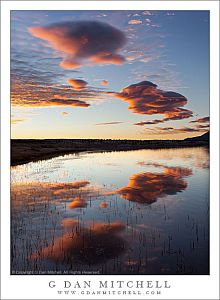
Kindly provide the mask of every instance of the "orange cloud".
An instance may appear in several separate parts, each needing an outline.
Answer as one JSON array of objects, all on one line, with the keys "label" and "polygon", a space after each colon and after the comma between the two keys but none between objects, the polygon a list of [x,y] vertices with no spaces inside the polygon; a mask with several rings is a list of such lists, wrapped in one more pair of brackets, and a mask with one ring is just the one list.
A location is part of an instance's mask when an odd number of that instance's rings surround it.
[{"label": "orange cloud", "polygon": [[30,27],[28,30],[33,36],[47,41],[52,48],[63,53],[65,56],[60,66],[66,69],[78,68],[85,60],[89,60],[95,63],[122,64],[125,60],[124,57],[117,53],[122,48],[126,42],[126,38],[122,31],[106,23],[95,21],[74,21],[70,22],[63,22],[41,27]]},{"label": "orange cloud", "polygon": [[[44,84],[41,78],[37,78],[36,84],[31,78],[14,76],[11,81],[11,102],[13,106],[34,107],[62,106],[84,107],[88,107],[92,104],[86,102],[89,101],[98,101],[103,99],[103,92],[98,89],[90,88],[85,88],[79,87],[80,83],[78,81],[78,86],[75,90],[69,86],[65,85],[53,85],[47,82],[48,86]],[[86,84],[81,82],[81,86]],[[77,84],[75,81],[75,85]]]},{"label": "orange cloud", "polygon": [[69,70],[77,68],[80,68],[81,66],[81,64],[74,62],[69,59],[65,59],[58,65],[64,69]]},{"label": "orange cloud", "polygon": [[160,123],[171,120],[176,120],[188,118],[193,116],[193,112],[187,109],[181,108],[187,104],[187,99],[182,95],[178,93],[170,91],[164,91],[157,88],[157,85],[149,81],[145,81],[133,84],[125,88],[119,93],[114,93],[115,96],[129,103],[129,109],[133,112],[139,114],[151,115],[156,114],[160,114],[164,115],[164,119],[137,123],[135,125],[155,124]]},{"label": "orange cloud", "polygon": [[81,90],[86,87],[86,85],[89,83],[83,80],[77,79],[68,79],[67,81],[73,88],[73,89],[77,90]]},{"label": "orange cloud", "polygon": [[91,57],[91,60],[95,63],[101,63],[114,64],[119,65],[124,63],[125,62],[125,58],[121,55],[117,54],[113,54],[106,52],[108,53],[100,53],[99,56],[95,56]]},{"label": "orange cloud", "polygon": [[140,20],[135,19],[131,20],[127,23],[130,25],[137,25],[142,24],[142,21]]},{"label": "orange cloud", "polygon": [[66,106],[83,107],[88,107],[91,105],[89,104],[84,101],[78,100],[64,99],[52,98],[54,99],[50,99],[47,103],[43,103],[45,104],[41,106]]},{"label": "orange cloud", "polygon": [[108,81],[106,80],[102,80],[101,83],[101,85],[105,86],[108,85]]},{"label": "orange cloud", "polygon": [[168,195],[173,195],[186,189],[187,185],[186,181],[182,178],[192,175],[192,170],[187,168],[173,167],[164,167],[163,173],[154,173],[150,172],[135,174],[130,177],[128,185],[115,191],[114,193],[120,194],[123,199],[127,200],[142,203],[150,204],[155,202],[159,198],[164,197]]}]

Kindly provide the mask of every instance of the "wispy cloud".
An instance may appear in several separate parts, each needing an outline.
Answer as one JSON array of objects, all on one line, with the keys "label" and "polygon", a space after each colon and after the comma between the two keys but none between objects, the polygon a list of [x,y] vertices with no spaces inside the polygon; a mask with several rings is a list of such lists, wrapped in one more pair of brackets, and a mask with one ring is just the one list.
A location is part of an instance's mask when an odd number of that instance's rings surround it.
[{"label": "wispy cloud", "polygon": [[125,123],[123,122],[116,121],[112,122],[108,122],[98,123],[94,125],[115,125]]},{"label": "wispy cloud", "polygon": [[102,89],[95,88],[91,87],[86,87],[82,88],[82,82],[80,88],[78,83],[78,87],[73,88],[65,84],[52,84],[48,82],[43,83],[41,77],[34,78],[30,77],[13,75],[12,73],[11,80],[11,100],[12,106],[33,107],[63,106],[71,106],[88,107],[91,105],[88,101],[99,101],[103,99],[103,93]]},{"label": "wispy cloud", "polygon": [[42,104],[42,106],[65,106],[82,107],[88,107],[91,105],[81,100],[76,100],[60,98],[51,98],[53,99],[49,99],[46,103]]},{"label": "wispy cloud", "polygon": [[146,128],[143,133],[150,135],[162,135],[166,134],[167,135],[172,134],[191,133],[202,133],[207,132],[208,128],[207,126],[205,127],[199,127],[201,126],[195,127],[188,127],[184,126],[184,127],[177,128],[171,127],[160,127],[150,128]]},{"label": "wispy cloud", "polygon": [[191,121],[189,122],[191,123],[209,123],[210,121],[210,117],[208,116],[206,117],[201,118]]},{"label": "wispy cloud", "polygon": [[196,124],[195,128],[198,129],[203,129],[208,130],[209,128],[209,124]]}]

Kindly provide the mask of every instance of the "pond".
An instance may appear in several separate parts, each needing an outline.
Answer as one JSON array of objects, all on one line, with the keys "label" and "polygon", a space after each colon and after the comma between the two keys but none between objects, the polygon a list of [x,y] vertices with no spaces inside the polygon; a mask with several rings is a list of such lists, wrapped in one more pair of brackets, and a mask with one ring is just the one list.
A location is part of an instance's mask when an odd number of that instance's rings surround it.
[{"label": "pond", "polygon": [[179,275],[192,274],[209,274],[209,150],[205,147],[172,149],[123,151],[117,152],[104,152],[72,154],[17,166],[11,168],[11,274],[78,274],[155,274],[160,275],[175,274]]}]

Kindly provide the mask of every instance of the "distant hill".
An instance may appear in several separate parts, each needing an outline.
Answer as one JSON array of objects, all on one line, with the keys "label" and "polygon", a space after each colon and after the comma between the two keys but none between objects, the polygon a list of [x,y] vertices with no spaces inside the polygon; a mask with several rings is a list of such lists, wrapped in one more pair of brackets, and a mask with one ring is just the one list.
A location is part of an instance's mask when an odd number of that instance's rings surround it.
[{"label": "distant hill", "polygon": [[32,161],[36,161],[41,160],[72,153],[76,153],[88,151],[92,152],[103,151],[124,151],[144,149],[157,149],[189,147],[193,147],[202,146],[209,147],[209,132],[208,132],[198,137],[188,138],[184,140],[129,140],[95,139],[41,139],[43,140],[29,139],[24,140],[18,139],[11,139],[11,164],[14,165],[23,164]]},{"label": "distant hill", "polygon": [[209,131],[200,136],[189,138],[184,139],[184,141],[209,141],[209,137],[210,135]]}]

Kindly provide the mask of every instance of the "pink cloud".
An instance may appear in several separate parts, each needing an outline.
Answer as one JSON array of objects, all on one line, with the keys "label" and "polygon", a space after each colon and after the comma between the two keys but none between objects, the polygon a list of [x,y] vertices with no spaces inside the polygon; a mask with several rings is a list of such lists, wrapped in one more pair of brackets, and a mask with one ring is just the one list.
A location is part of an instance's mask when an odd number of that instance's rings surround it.
[{"label": "pink cloud", "polygon": [[136,84],[133,84],[125,88],[119,93],[114,93],[114,95],[124,101],[128,102],[129,106],[128,108],[133,112],[139,114],[149,115],[160,114],[164,115],[164,120],[159,120],[149,121],[136,123],[135,125],[155,124],[160,123],[171,120],[176,120],[188,118],[193,116],[193,112],[187,109],[181,108],[186,105],[188,101],[184,96],[178,93],[170,91],[165,91],[157,88],[157,85],[149,81],[143,81]]},{"label": "pink cloud", "polygon": [[105,86],[108,85],[108,81],[106,80],[102,80],[101,83],[101,85]]},{"label": "pink cloud", "polygon": [[80,79],[68,79],[67,82],[72,86],[74,90],[80,90],[84,88],[85,88],[88,83],[88,82],[85,81]]},{"label": "pink cloud", "polygon": [[63,22],[41,27],[30,27],[28,30],[33,36],[47,41],[52,48],[61,52],[64,54],[64,58],[60,64],[60,66],[66,69],[72,69],[80,67],[86,59],[94,63],[121,64],[125,61],[125,58],[117,52],[126,44],[126,39],[124,33],[118,29],[106,23],[94,21],[73,21],[71,22]]}]

